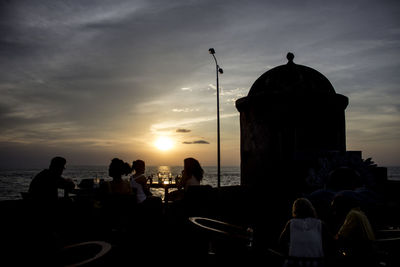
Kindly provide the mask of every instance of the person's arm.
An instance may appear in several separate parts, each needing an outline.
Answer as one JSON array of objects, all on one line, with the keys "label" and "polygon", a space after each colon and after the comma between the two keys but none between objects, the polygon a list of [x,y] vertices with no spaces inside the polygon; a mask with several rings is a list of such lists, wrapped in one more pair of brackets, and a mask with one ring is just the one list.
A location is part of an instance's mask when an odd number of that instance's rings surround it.
[{"label": "person's arm", "polygon": [[147,184],[147,179],[145,175],[142,175],[136,178],[135,179],[136,182],[140,185],[141,185],[143,190],[146,195],[147,196],[151,196],[152,194],[150,190],[150,186],[151,185]]},{"label": "person's arm", "polygon": [[58,187],[67,191],[72,191],[75,187],[75,182],[71,179],[68,178],[68,179],[61,177],[59,177],[58,186]]},{"label": "person's arm", "polygon": [[287,255],[289,246],[290,238],[290,219],[286,224],[283,230],[280,235],[278,243],[279,250]]},{"label": "person's arm", "polygon": [[140,176],[136,178],[135,179],[136,182],[144,187],[147,185],[147,178],[143,175]]},{"label": "person's arm", "polygon": [[186,176],[184,169],[182,172],[182,177],[177,185],[178,190],[183,188],[185,186],[188,179],[187,174]]}]

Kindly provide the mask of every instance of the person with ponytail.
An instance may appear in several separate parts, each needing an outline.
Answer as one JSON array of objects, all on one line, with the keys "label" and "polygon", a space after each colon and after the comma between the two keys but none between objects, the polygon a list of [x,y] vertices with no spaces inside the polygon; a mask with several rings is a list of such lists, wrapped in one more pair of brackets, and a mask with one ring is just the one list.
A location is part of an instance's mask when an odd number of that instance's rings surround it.
[{"label": "person with ponytail", "polygon": [[131,168],[129,164],[117,158],[113,158],[110,164],[108,172],[109,172],[109,176],[113,178],[112,181],[105,182],[104,184],[104,188],[105,192],[109,194],[124,195],[131,195],[132,193],[132,189],[129,182],[121,177],[124,175],[128,175],[131,171]]}]

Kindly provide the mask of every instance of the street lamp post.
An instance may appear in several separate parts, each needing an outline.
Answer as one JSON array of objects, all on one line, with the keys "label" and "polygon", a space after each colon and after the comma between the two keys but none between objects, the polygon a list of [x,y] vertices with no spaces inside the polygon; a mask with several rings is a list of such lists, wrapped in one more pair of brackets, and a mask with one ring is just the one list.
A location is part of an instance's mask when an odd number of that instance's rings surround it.
[{"label": "street lamp post", "polygon": [[213,57],[216,65],[216,77],[217,97],[217,187],[220,188],[220,162],[220,124],[219,105],[219,74],[222,74],[223,72],[222,68],[219,67],[217,60],[215,56],[215,51],[212,47],[211,49],[210,47],[209,52]]}]

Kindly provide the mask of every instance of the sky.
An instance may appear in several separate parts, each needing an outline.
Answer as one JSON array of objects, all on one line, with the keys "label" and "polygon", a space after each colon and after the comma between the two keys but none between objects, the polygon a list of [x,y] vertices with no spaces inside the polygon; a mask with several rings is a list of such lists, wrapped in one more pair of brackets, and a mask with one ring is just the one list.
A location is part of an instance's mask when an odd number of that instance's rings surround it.
[{"label": "sky", "polygon": [[[221,166],[240,165],[240,124],[235,102],[238,98],[245,97],[255,80],[269,69],[286,63],[287,51],[295,54],[295,63],[316,69],[328,78],[337,92],[350,98],[346,112],[347,150],[361,150],[365,159],[370,157],[380,166],[400,166],[400,2],[384,0],[292,1],[288,0],[236,1],[180,0],[172,1],[154,0],[109,0],[89,1],[33,0],[10,1],[0,0],[0,168],[47,166],[52,157],[58,155],[66,157],[69,165],[107,165],[114,156],[129,162],[142,158],[149,165],[182,165],[185,157],[196,157],[202,165],[217,165],[216,80],[215,63],[207,49],[214,47],[219,66],[225,71],[220,75],[221,153]],[[172,148],[162,151],[154,145],[159,137],[169,138]]]}]

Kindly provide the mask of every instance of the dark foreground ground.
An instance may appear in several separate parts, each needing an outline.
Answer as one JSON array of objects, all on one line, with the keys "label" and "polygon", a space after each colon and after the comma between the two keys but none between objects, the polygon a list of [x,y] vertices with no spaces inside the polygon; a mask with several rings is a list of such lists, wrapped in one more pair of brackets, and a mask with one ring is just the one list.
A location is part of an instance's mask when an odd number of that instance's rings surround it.
[{"label": "dark foreground ground", "polygon": [[[98,254],[102,247],[92,243],[76,248],[75,245],[87,242],[100,241],[110,246],[110,250],[102,256],[81,266],[135,266],[139,264],[150,266],[174,265],[183,266],[234,266],[238,265],[251,266],[282,266],[283,258],[274,252],[279,234],[290,214],[290,201],[275,204],[272,209],[262,204],[255,204],[256,198],[243,187],[228,187],[218,191],[209,188],[192,199],[164,206],[160,209],[143,209],[126,199],[108,207],[100,207],[90,199],[66,199],[54,206],[42,208],[27,200],[4,201],[0,202],[1,218],[1,249],[0,266],[72,266]],[[399,184],[389,184],[388,195],[377,213],[376,224],[382,229],[396,228],[400,225],[399,221],[400,213],[398,198],[400,190]],[[221,230],[231,233],[220,233],[199,227],[188,220],[193,216],[200,216],[217,219],[240,227]],[[400,245],[398,241],[382,243],[380,266],[399,266]],[[218,228],[217,224],[208,226]],[[277,220],[279,211],[281,220]],[[255,231],[248,231],[249,227]]]}]

